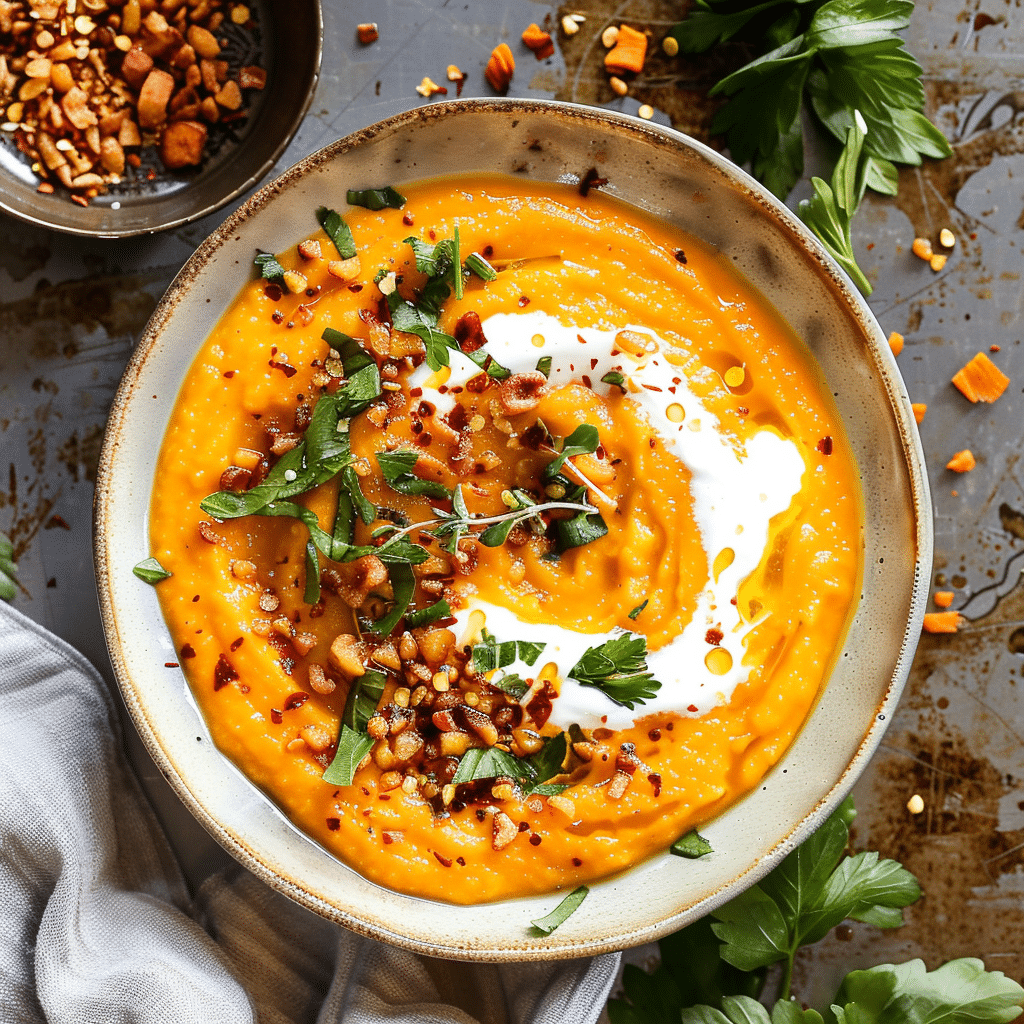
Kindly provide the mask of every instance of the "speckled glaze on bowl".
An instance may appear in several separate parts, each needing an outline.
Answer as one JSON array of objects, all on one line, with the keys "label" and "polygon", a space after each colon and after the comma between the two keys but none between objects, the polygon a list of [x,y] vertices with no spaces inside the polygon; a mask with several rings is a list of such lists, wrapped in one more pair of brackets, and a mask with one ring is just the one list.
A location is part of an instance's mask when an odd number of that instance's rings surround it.
[{"label": "speckled glaze on bowl", "polygon": [[[755,881],[819,825],[851,787],[877,745],[905,682],[921,626],[932,559],[931,509],[920,445],[908,397],[885,338],[861,297],[792,213],[722,156],[678,133],[598,109],[531,101],[491,100],[448,103],[419,108],[354,134],[311,156],[256,194],[198,249],[171,286],[149,322],[116,396],[105,438],[96,493],[95,554],[106,640],[125,701],[149,750],[186,805],[227,850],[265,881],[321,915],[362,933],[434,956],[495,961],[575,957],[646,943],[691,922]],[[254,250],[280,251],[297,241],[317,206],[354,188],[392,184],[459,171],[505,172],[530,180],[576,182],[595,165],[608,180],[605,191],[712,243],[771,301],[815,355],[844,420],[860,470],[866,508],[863,597],[827,687],[794,744],[758,788],[702,829],[716,853],[694,862],[662,854],[594,886],[579,911],[549,937],[531,937],[529,922],[554,908],[558,894],[473,906],[450,906],[400,895],[368,882],[302,834],[214,747],[182,677],[163,666],[176,658],[153,591],[134,578],[130,569],[149,552],[147,527],[154,458],[184,375],[207,334],[250,275]]]}]

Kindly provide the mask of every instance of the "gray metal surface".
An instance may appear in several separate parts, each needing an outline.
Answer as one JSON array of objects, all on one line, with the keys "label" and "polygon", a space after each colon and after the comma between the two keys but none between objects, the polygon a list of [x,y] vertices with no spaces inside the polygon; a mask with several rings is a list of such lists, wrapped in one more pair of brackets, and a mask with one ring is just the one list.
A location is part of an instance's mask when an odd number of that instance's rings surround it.
[{"label": "gray metal surface", "polygon": [[[1024,592],[1018,583],[1024,548],[1024,468],[1019,464],[1024,378],[1021,309],[1024,304],[1024,47],[1019,2],[936,0],[916,6],[908,44],[925,68],[930,110],[957,150],[954,159],[903,172],[898,200],[867,199],[854,228],[858,256],[877,288],[870,302],[885,329],[904,332],[908,345],[899,360],[912,399],[930,405],[921,431],[931,473],[936,516],[936,584],[954,590],[971,621],[956,637],[925,637],[903,702],[881,749],[856,791],[860,812],[855,841],[901,859],[920,877],[927,896],[908,912],[907,927],[884,936],[862,924],[829,939],[799,964],[794,988],[810,1003],[834,991],[834,978],[852,967],[920,955],[933,967],[952,956],[977,955],[1019,980],[1024,972],[1024,710],[1021,706]],[[127,242],[91,242],[66,238],[0,218],[0,528],[14,533],[25,590],[16,605],[72,642],[109,674],[94,595],[90,545],[91,481],[107,407],[130,350],[157,299],[184,260],[222,217],[217,215],[170,234]],[[677,17],[678,5],[650,0],[618,3],[590,0],[570,8],[589,14],[583,28],[549,62],[538,63],[516,43],[522,28],[556,10],[529,0],[479,0],[475,3],[327,0],[323,75],[312,109],[277,169],[349,131],[423,102],[413,89],[425,74],[442,84],[446,64],[457,63],[470,75],[464,95],[489,95],[481,71],[494,44],[508,40],[520,62],[509,94],[592,101],[612,100],[600,67],[599,31],[611,20],[651,25],[658,35]],[[618,105],[629,112],[646,99],[681,128],[703,137],[710,111],[699,95],[716,76],[714,66],[681,64],[654,57],[637,89]],[[194,881],[222,855],[165,788],[128,729],[126,733],[136,764]],[[970,406],[948,380],[975,351],[1001,347],[992,357],[1011,377],[1011,388],[995,405]],[[957,248],[939,275],[909,253],[915,234],[934,236],[946,225],[958,235]],[[943,469],[952,453],[967,446],[978,456],[978,468],[961,478]],[[368,49],[354,42],[354,25],[376,19],[382,38]],[[914,792],[925,798],[925,812],[912,817],[904,805]]]}]

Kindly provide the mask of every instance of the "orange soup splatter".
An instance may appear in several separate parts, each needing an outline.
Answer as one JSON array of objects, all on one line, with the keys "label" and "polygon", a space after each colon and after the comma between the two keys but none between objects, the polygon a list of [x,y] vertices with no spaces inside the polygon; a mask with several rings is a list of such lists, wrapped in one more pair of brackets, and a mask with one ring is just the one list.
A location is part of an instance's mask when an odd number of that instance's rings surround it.
[{"label": "orange soup splatter", "polygon": [[825,682],[845,633],[859,585],[862,519],[856,470],[837,412],[810,357],[769,306],[706,245],[593,192],[476,176],[409,185],[400,208],[322,210],[297,248],[257,260],[263,277],[248,284],[204,345],[184,384],[160,452],[151,512],[152,553],[172,575],[157,589],[181,662],[218,746],[308,834],[366,877],[401,892],[462,904],[558,890],[612,874],[666,848],[756,785],[791,743]]}]

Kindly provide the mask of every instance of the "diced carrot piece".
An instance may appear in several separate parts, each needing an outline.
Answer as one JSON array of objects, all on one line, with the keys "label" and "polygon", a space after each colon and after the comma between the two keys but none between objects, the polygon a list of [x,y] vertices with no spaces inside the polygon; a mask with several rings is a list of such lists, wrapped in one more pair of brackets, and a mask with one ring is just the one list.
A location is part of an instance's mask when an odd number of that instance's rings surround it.
[{"label": "diced carrot piece", "polygon": [[952,382],[968,400],[974,403],[980,401],[990,403],[996,401],[1006,389],[1009,383],[1009,378],[999,370],[986,354],[979,352],[964,367],[953,376]]},{"label": "diced carrot piece", "polygon": [[912,410],[917,424],[920,425],[924,418],[927,410],[927,404],[923,403],[912,403]]},{"label": "diced carrot piece", "polygon": [[551,35],[543,30],[535,23],[531,23],[522,34],[522,41],[526,47],[533,51],[537,60],[542,60],[553,55],[554,51],[554,45]]},{"label": "diced carrot piece", "polygon": [[958,631],[960,620],[960,614],[956,611],[931,612],[924,615],[923,628],[925,632],[934,633],[954,633]]},{"label": "diced carrot piece", "polygon": [[970,449],[965,449],[954,454],[950,460],[946,463],[946,468],[955,472],[961,473],[968,472],[974,469],[976,465],[976,461],[974,456]]},{"label": "diced carrot piece", "polygon": [[953,591],[937,591],[933,596],[934,603],[937,607],[945,609],[951,605],[955,595]]},{"label": "diced carrot piece", "polygon": [[905,340],[903,335],[898,332],[894,331],[889,334],[888,342],[894,356],[899,356],[903,350]]},{"label": "diced carrot piece", "polygon": [[515,68],[515,61],[509,46],[501,42],[492,52],[485,70],[485,78],[496,91],[503,94],[507,91]]},{"label": "diced carrot piece", "polygon": [[614,47],[606,54],[604,62],[605,69],[613,74],[629,73],[638,74],[643,70],[647,48],[647,39],[645,34],[625,25],[621,25]]}]

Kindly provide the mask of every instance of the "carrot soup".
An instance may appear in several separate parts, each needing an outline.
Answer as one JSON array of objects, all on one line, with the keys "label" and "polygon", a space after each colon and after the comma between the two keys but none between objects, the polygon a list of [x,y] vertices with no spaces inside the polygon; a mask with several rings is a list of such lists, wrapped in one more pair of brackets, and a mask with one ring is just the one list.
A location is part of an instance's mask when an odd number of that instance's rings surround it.
[{"label": "carrot soup", "polygon": [[593,191],[474,175],[352,194],[342,213],[321,207],[294,249],[257,256],[258,272],[212,332],[186,377],[159,456],[150,523],[153,556],[169,574],[157,590],[180,660],[218,747],[306,833],[364,876],[400,892],[459,904],[565,889],[612,874],[668,848],[755,786],[786,750],[812,708],[846,633],[860,583],[863,520],[856,468],[835,406],[810,356],[764,300],[705,244]]}]

